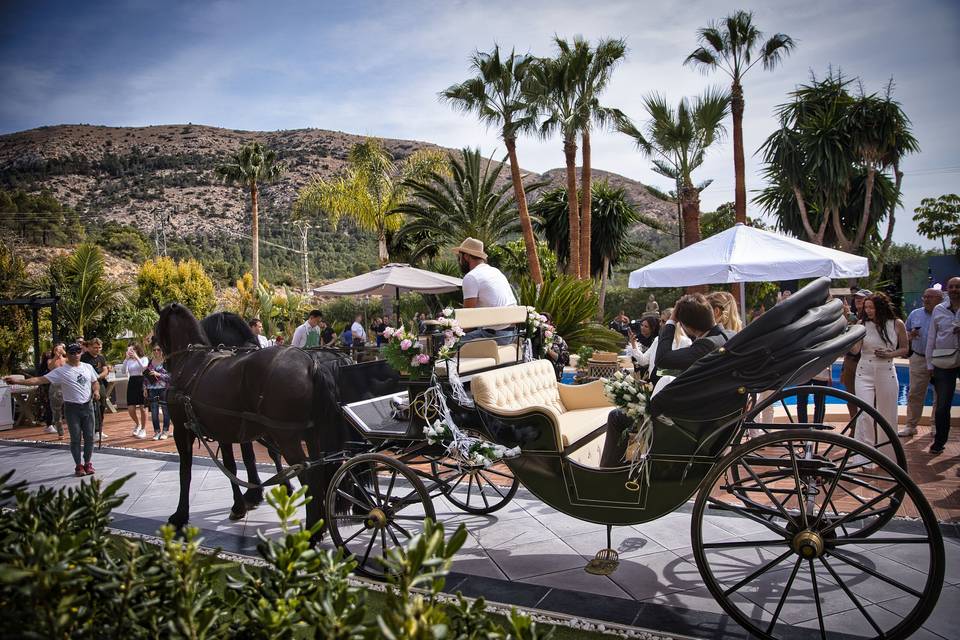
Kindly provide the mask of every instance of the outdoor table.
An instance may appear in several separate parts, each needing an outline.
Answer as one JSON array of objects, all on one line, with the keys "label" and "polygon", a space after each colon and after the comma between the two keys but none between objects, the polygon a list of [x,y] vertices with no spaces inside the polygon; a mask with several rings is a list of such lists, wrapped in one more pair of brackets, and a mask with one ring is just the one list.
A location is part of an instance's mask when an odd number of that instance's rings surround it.
[{"label": "outdoor table", "polygon": [[9,391],[18,409],[14,427],[31,426],[38,424],[38,419],[36,403],[38,388],[33,386],[19,385],[14,384],[9,387]]}]

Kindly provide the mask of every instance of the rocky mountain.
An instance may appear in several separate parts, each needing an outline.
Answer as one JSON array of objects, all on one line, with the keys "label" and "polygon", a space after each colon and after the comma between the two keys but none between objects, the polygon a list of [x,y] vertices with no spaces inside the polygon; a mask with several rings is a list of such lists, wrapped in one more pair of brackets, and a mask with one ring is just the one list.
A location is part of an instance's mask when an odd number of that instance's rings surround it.
[{"label": "rocky mountain", "polygon": [[[267,132],[235,130],[188,124],[125,128],[85,125],[51,126],[0,136],[0,187],[37,192],[48,189],[58,200],[75,208],[83,217],[92,216],[131,225],[150,233],[156,223],[156,213],[170,214],[168,232],[178,236],[203,236],[224,231],[240,231],[245,224],[248,199],[238,188],[219,183],[213,169],[243,144],[257,140],[275,151],[290,167],[281,180],[262,189],[261,210],[266,219],[284,219],[299,189],[316,177],[331,177],[343,170],[350,147],[364,137],[341,132],[316,129],[304,129]],[[674,206],[651,195],[642,184],[616,174],[595,169],[595,179],[605,178],[626,190],[645,213],[673,226],[676,216]],[[421,148],[441,148],[428,142],[386,139],[384,144],[398,160]],[[566,184],[562,167],[526,178],[559,186]]]}]

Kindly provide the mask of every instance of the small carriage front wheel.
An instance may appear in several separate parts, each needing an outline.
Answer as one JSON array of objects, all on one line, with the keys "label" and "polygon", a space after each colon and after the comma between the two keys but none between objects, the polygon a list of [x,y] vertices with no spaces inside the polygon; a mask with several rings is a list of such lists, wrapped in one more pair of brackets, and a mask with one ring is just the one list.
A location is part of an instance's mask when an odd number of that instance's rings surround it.
[{"label": "small carriage front wheel", "polygon": [[355,456],[343,464],[333,476],[326,495],[326,521],[333,543],[357,560],[357,571],[372,578],[382,578],[387,571],[382,559],[392,548],[404,546],[411,538],[422,531],[425,518],[435,519],[435,512],[428,492],[420,479],[412,469],[396,459],[380,454],[371,453]]},{"label": "small carriage front wheel", "polygon": [[[944,544],[934,513],[919,488],[899,466],[873,448],[848,437],[818,430],[794,429],[763,435],[735,448],[718,462],[701,486],[693,509],[691,536],[697,566],[705,584],[723,609],[754,636],[767,639],[818,636],[824,639],[839,632],[865,637],[892,639],[907,638],[921,626],[937,603],[944,577]],[[831,447],[838,456],[822,457],[813,453]],[[879,529],[872,525],[878,518],[885,524]]]},{"label": "small carriage front wheel", "polygon": [[[445,498],[460,510],[473,514],[489,514],[497,511],[507,505],[519,489],[519,481],[503,461],[489,467],[474,465],[450,456],[445,456],[431,461],[431,474]],[[467,429],[464,434],[487,441],[479,432]]]}]

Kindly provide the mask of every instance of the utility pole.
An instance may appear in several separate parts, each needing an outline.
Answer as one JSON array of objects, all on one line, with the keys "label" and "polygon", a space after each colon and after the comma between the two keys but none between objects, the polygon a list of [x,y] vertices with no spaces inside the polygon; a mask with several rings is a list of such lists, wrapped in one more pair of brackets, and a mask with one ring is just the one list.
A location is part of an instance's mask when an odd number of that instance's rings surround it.
[{"label": "utility pole", "polygon": [[303,220],[294,221],[294,224],[300,232],[301,236],[301,250],[300,250],[302,261],[303,287],[305,293],[308,289],[308,252],[307,247],[308,231],[312,228],[310,224]]},{"label": "utility pole", "polygon": [[161,224],[159,220],[158,211],[159,207],[155,207],[151,212],[154,223],[154,231],[155,257],[159,257],[161,255],[160,242],[160,234]]}]

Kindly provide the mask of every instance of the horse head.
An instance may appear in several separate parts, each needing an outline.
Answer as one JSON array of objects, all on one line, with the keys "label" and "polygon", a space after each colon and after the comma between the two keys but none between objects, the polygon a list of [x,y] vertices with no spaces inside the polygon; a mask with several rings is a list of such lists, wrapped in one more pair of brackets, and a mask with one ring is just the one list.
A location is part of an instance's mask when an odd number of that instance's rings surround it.
[{"label": "horse head", "polygon": [[213,346],[222,345],[230,347],[260,347],[256,336],[245,321],[237,314],[230,312],[218,312],[205,317],[200,323],[201,327]]},{"label": "horse head", "polygon": [[188,308],[174,301],[161,309],[154,333],[157,341],[164,353],[169,357],[185,349],[192,344],[210,344],[199,322]]}]

